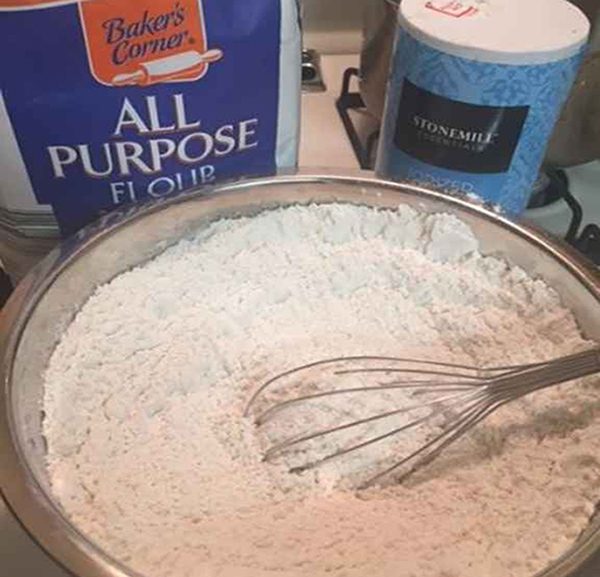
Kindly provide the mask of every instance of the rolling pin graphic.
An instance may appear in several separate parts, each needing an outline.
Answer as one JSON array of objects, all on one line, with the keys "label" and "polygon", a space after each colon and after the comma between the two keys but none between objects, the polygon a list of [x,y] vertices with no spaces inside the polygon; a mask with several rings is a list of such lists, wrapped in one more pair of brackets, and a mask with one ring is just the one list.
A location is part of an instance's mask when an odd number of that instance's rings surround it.
[{"label": "rolling pin graphic", "polygon": [[119,74],[113,77],[112,84],[118,86],[148,84],[162,81],[175,80],[181,77],[188,77],[191,71],[203,64],[216,62],[222,58],[223,54],[222,50],[218,49],[212,49],[202,53],[195,51],[188,51],[174,55],[153,60],[139,64],[139,69],[131,73]]}]

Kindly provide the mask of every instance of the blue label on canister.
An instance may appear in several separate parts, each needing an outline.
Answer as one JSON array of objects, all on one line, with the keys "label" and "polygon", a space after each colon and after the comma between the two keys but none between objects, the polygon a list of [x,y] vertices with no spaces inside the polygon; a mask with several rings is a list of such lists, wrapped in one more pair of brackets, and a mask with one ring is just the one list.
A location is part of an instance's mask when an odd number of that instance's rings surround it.
[{"label": "blue label on canister", "polygon": [[568,59],[540,64],[500,64],[471,60],[440,51],[416,39],[403,29],[399,29],[390,79],[377,165],[378,176],[409,181],[446,191],[474,194],[512,214],[519,214],[525,209],[547,145],[562,105],[566,99],[584,54],[584,47]]}]

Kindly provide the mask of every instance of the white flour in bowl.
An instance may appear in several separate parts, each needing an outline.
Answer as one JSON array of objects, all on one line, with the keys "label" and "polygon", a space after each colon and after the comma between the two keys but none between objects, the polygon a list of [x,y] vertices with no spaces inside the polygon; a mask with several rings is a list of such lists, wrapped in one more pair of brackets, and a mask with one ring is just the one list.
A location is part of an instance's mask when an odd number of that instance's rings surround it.
[{"label": "white flour in bowl", "polygon": [[143,574],[164,577],[364,577],[530,577],[564,552],[587,525],[600,496],[600,387],[597,380],[563,385],[537,393],[502,409],[410,482],[357,493],[345,487],[360,470],[341,461],[302,475],[289,474],[284,465],[261,462],[263,437],[242,413],[251,394],[266,378],[304,362],[341,355],[366,354],[408,356],[492,366],[548,359],[589,346],[552,289],[499,259],[482,256],[469,228],[451,215],[421,216],[405,206],[393,212],[346,205],[281,208],[250,218],[218,221],[145,264],[98,288],[70,325],[52,357],[46,374],[45,421],[49,470],[53,491],[74,523],[105,550]]}]

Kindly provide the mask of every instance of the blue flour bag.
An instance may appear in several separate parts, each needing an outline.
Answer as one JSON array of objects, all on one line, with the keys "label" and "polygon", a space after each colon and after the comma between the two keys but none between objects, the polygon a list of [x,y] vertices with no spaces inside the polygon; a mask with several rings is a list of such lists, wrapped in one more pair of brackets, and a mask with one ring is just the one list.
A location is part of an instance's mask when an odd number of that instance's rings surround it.
[{"label": "blue flour bag", "polygon": [[0,64],[0,208],[19,214],[52,212],[63,234],[69,234],[108,211],[124,204],[165,197],[195,186],[242,175],[270,174],[296,164],[299,126],[301,41],[296,0],[130,0],[34,1],[0,0],[0,50],[4,56]]}]

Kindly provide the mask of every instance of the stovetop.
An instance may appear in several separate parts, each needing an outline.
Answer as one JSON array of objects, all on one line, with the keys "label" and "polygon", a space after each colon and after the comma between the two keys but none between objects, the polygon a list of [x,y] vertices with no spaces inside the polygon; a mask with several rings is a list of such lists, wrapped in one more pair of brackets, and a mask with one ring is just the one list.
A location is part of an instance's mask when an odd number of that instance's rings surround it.
[{"label": "stovetop", "polygon": [[[300,166],[311,168],[322,168],[359,169],[360,165],[345,131],[344,126],[336,108],[336,101],[339,97],[344,70],[357,65],[358,59],[356,55],[324,56],[321,63],[326,90],[321,92],[311,92],[303,95],[302,139],[300,150]],[[11,577],[70,577],[68,573],[52,560],[25,532],[0,499],[0,575]],[[600,222],[600,162],[567,170],[565,174],[569,181],[569,191],[582,209],[576,220],[577,230],[574,238],[585,251],[592,245],[597,248],[598,236],[597,226]],[[567,200],[559,199],[548,205],[528,211],[526,217],[553,233],[565,237],[569,232],[574,235],[573,212]],[[583,569],[572,577],[598,577],[600,573],[600,551]]]}]

